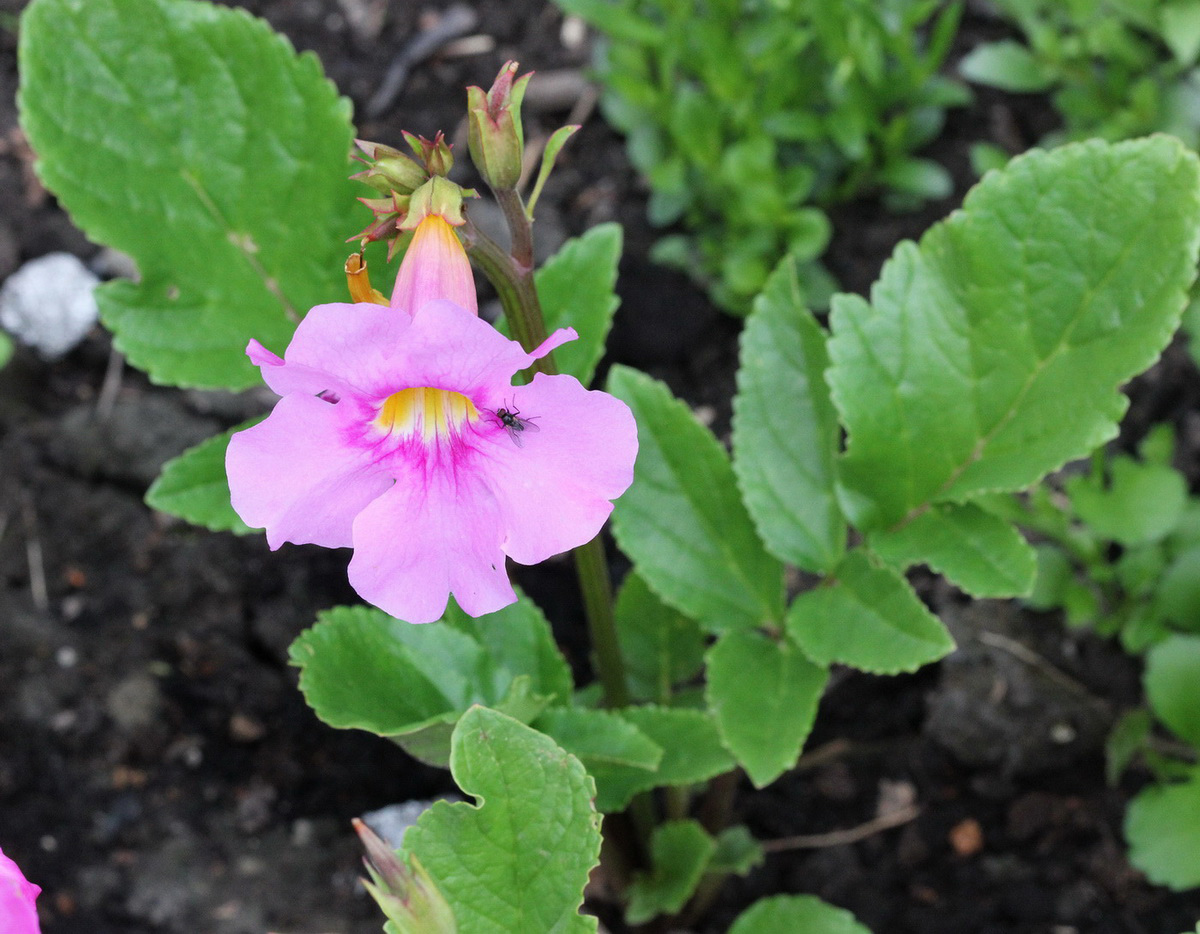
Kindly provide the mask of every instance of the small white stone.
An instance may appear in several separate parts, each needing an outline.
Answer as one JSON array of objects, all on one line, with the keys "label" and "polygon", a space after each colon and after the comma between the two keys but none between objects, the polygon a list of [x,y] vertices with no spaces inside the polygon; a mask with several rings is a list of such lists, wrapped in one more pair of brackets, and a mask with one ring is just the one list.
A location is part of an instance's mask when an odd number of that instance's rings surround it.
[{"label": "small white stone", "polygon": [[9,277],[0,290],[0,325],[24,343],[34,348],[46,359],[54,359],[63,355],[79,343],[96,322],[99,312],[92,292],[100,280],[76,257],[64,251],[45,255],[27,263]]}]

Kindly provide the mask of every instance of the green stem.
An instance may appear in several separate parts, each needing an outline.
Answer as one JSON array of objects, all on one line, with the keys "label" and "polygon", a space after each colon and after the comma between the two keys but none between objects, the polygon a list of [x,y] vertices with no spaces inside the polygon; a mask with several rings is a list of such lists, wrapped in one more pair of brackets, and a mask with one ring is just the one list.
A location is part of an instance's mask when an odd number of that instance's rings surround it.
[{"label": "green stem", "polygon": [[[462,231],[463,240],[469,254],[495,287],[514,335],[528,352],[546,340],[546,330],[533,276],[531,224],[515,191],[494,191],[509,225],[514,248],[512,256],[469,221]],[[601,538],[597,538],[575,549],[574,555],[593,647],[597,674],[604,689],[606,706],[627,707],[631,699],[616,631],[611,580]],[[548,354],[534,363],[534,369],[550,376],[558,373],[552,355]]]},{"label": "green stem", "polygon": [[534,265],[534,257],[532,233],[532,226],[519,193],[514,189],[492,190],[504,214],[512,239],[512,259],[531,275]]},{"label": "green stem", "polygon": [[632,700],[628,686],[618,640],[613,609],[611,582],[601,536],[597,537],[573,550],[593,646],[594,661],[598,676],[603,686],[607,706],[619,708],[629,706]]}]

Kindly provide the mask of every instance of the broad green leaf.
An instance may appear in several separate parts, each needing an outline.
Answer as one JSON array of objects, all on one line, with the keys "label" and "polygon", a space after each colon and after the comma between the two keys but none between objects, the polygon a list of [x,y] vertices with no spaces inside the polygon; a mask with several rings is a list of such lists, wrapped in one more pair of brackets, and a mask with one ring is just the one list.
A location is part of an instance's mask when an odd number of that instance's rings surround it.
[{"label": "broad green leaf", "polygon": [[669,703],[672,695],[672,687],[697,675],[703,666],[705,646],[704,636],[695,621],[664,604],[635,572],[631,572],[622,584],[615,606],[615,617],[620,646],[630,690],[635,700]]},{"label": "broad green leaf", "polygon": [[825,332],[806,309],[794,262],[788,258],[779,265],[758,298],[742,334],[737,396],[734,400],[733,437],[734,467],[747,507],[764,542],[775,556],[812,572],[830,572],[845,550],[846,526],[835,495],[836,461],[841,432],[823,375],[828,366]]},{"label": "broad green leaf", "polygon": [[621,301],[614,292],[622,246],[622,228],[617,223],[604,223],[590,229],[581,236],[570,240],[535,273],[535,281],[548,333],[565,326],[574,328],[579,336],[578,340],[566,343],[553,352],[560,372],[575,376],[585,386],[590,383],[603,352],[614,314]]},{"label": "broad green leaf", "polygon": [[1187,483],[1182,474],[1167,465],[1138,462],[1129,457],[1116,457],[1111,463],[1111,477],[1108,486],[1102,486],[1097,478],[1090,476],[1071,477],[1064,486],[1076,514],[1099,536],[1127,546],[1161,540],[1171,533],[1178,523],[1187,495]]},{"label": "broad green leaf", "polygon": [[578,916],[587,877],[600,858],[600,819],[591,802],[595,787],[578,759],[558,747],[550,738],[496,711],[474,706],[461,719],[453,734],[450,769],[462,792],[475,798],[477,804],[439,802],[423,814],[404,836],[403,850],[417,857],[432,877],[455,913],[459,934],[488,934],[541,931],[568,934],[597,930],[596,919]]},{"label": "broad green leaf", "polygon": [[1007,597],[1028,595],[1033,587],[1037,570],[1037,553],[1009,522],[972,504],[934,505],[899,529],[872,534],[869,539],[871,549],[890,564],[902,570],[914,564],[925,564],[946,577],[966,592],[977,597]]},{"label": "broad green leaf", "polygon": [[558,647],[548,622],[539,607],[518,590],[518,601],[492,613],[472,618],[451,601],[443,618],[448,625],[468,635],[480,645],[488,658],[493,680],[492,691],[496,696],[506,692],[511,678],[521,675],[530,676],[533,689],[544,696],[555,696],[557,705],[568,703],[574,687],[570,668]]},{"label": "broad green leaf", "polygon": [[344,239],[358,225],[354,185],[346,180],[352,132],[349,101],[339,96],[312,54],[297,55],[288,41],[242,10],[187,0],[34,0],[20,21],[21,122],[39,159],[38,173],[91,240],[121,249],[135,258],[142,280],[110,282],[96,290],[102,316],[124,355],[158,382],[190,386],[244,388],[260,381],[244,352],[251,336],[281,353],[299,319],[310,306],[344,297]]},{"label": "broad green leaf", "polygon": [[1149,704],[1155,715],[1182,739],[1194,746],[1200,747],[1200,636],[1186,635],[1173,635],[1151,648],[1147,655],[1144,683]]},{"label": "broad green leaf", "polygon": [[1012,39],[977,45],[959,62],[959,71],[967,80],[1013,92],[1036,92],[1048,90],[1054,83],[1053,74],[1024,46]]},{"label": "broad green leaf", "polygon": [[13,350],[13,343],[6,333],[0,332],[0,368],[4,367],[12,356]]},{"label": "broad green leaf", "polygon": [[696,889],[716,848],[716,843],[697,821],[688,819],[668,822],[656,828],[651,841],[651,872],[637,877],[629,891],[629,903],[626,910],[626,921],[632,925],[642,924],[660,915],[672,915],[680,911]]},{"label": "broad green leaf", "polygon": [[795,764],[815,719],[818,704],[828,679],[828,670],[812,662],[786,638],[776,641],[754,631],[735,631],[724,634],[708,652],[706,698],[725,746],[734,754],[757,788],[764,787]]},{"label": "broad green leaf", "polygon": [[869,930],[857,922],[850,912],[830,905],[813,896],[797,896],[781,895],[760,900],[740,915],[730,929],[729,934],[870,934]]},{"label": "broad green leaf", "polygon": [[798,596],[787,614],[787,632],[809,657],[823,666],[837,661],[872,673],[889,674],[912,670],[943,657],[955,647],[952,639],[942,623],[922,603],[905,579],[891,568],[875,566],[863,552],[855,551],[848,554],[832,580]]},{"label": "broad green leaf", "polygon": [[225,467],[225,454],[232,434],[252,426],[262,419],[256,418],[196,445],[165,464],[160,475],[146,492],[145,501],[152,508],[181,518],[214,531],[230,531],[244,535],[251,531],[232,509]]},{"label": "broad green leaf", "polygon": [[991,173],[969,194],[962,209],[930,230],[918,245],[902,242],[886,265],[867,302],[856,296],[838,295],[833,303],[829,380],[849,441],[840,465],[842,504],[853,523],[867,530],[894,526],[931,502],[960,502],[988,491],[1024,489],[1068,460],[1084,455],[1114,436],[1128,399],[1116,387],[1152,363],[1177,326],[1195,270],[1200,231],[1200,191],[1196,157],[1168,136],[1111,145],[1095,141],[1017,157],[1003,171]]},{"label": "broad green leaf", "polygon": [[533,725],[579,759],[597,784],[596,806],[602,813],[617,810],[625,804],[607,791],[614,769],[622,772],[632,769],[653,773],[657,770],[663,755],[662,748],[634,725],[614,711],[580,708],[553,708],[542,713]]},{"label": "broad green leaf", "polygon": [[644,580],[663,600],[715,631],[750,627],[782,616],[782,567],[762,546],[739,496],[729,458],[719,442],[664,385],[635,370],[618,365],[610,372],[608,390],[630,405],[637,420],[640,444],[633,485],[614,506],[613,534]]},{"label": "broad green leaf", "polygon": [[1128,808],[1125,820],[1125,834],[1130,846],[1130,861],[1154,883],[1178,890],[1200,887],[1200,769],[1192,767],[1189,778],[1181,783],[1155,785],[1145,789],[1133,799]]},{"label": "broad green leaf", "polygon": [[555,649],[546,622],[535,606],[522,596],[518,604],[466,624],[456,607],[440,622],[418,626],[399,621],[372,607],[339,607],[320,614],[317,623],[294,642],[289,652],[292,663],[301,669],[300,688],[319,718],[333,727],[363,729],[398,741],[412,754],[435,765],[447,764],[451,731],[459,716],[475,702],[504,707],[510,714],[530,720],[555,698],[561,703],[570,697],[569,670]]},{"label": "broad green leaf", "polygon": [[697,710],[648,706],[622,708],[618,713],[663,750],[656,772],[649,773],[643,769],[616,767],[606,770],[602,777],[604,785],[598,796],[598,807],[607,812],[622,810],[636,794],[657,787],[689,785],[704,781],[735,767],[735,761],[722,745],[713,718],[707,713]]}]

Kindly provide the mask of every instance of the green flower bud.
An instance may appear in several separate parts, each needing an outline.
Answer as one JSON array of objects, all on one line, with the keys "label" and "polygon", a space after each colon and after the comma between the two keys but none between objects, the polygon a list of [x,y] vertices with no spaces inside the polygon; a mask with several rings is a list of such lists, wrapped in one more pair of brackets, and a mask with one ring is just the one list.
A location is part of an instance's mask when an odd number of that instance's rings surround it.
[{"label": "green flower bud", "polygon": [[510,61],[502,67],[491,89],[486,93],[479,87],[468,87],[468,146],[474,164],[487,183],[495,190],[514,189],[521,178],[523,163],[523,133],[520,110],[526,88],[533,73],[515,79],[518,64]]},{"label": "green flower bud", "polygon": [[453,912],[433,880],[414,856],[401,857],[361,821],[356,819],[354,826],[367,852],[364,862],[372,880],[364,880],[364,886],[376,901],[390,922],[389,929],[401,934],[456,934],[457,926]]}]

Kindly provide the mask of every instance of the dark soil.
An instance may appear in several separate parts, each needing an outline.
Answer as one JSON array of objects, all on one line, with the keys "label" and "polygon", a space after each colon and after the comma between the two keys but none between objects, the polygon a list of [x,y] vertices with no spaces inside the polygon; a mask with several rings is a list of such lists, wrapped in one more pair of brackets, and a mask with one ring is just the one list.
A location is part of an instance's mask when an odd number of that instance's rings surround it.
[{"label": "dark soil", "polygon": [[[355,882],[360,866],[349,819],[370,809],[451,790],[450,779],[369,734],[328,730],[307,711],[286,662],[286,646],[320,609],[356,599],[344,580],[345,554],[292,546],[272,555],[261,538],[211,534],[150,512],[141,497],[163,461],[263,404],[261,394],[244,398],[152,388],[138,373],[117,371],[108,338],[97,330],[65,359],[49,364],[24,351],[0,375],[0,845],[45,889],[40,904],[46,934],[158,934],[379,931],[378,913]],[[923,596],[950,622],[964,648],[943,664],[900,679],[836,673],[804,766],[758,794],[739,794],[734,809],[763,840],[825,833],[859,826],[893,803],[920,807],[917,818],[848,844],[820,838],[770,855],[762,867],[729,885],[694,931],[721,932],[747,903],[765,894],[811,892],[851,909],[876,933],[1179,934],[1200,919],[1200,894],[1176,895],[1150,885],[1125,860],[1119,824],[1137,776],[1117,790],[1105,786],[1101,741],[1115,714],[1139,702],[1138,667],[1114,647],[1008,604],[968,602],[937,581],[921,580]],[[620,140],[594,114],[569,148],[542,202],[540,228],[549,245],[602,221],[621,221],[627,237],[611,356],[659,375],[721,430],[727,423],[739,330],[682,277],[649,264],[643,187],[629,169]],[[359,126],[363,137],[395,142],[401,130],[459,132],[466,83],[486,86],[506,57],[542,72],[582,67],[589,51],[560,41],[561,15],[545,0],[477,0],[474,34],[493,38],[491,50],[417,64],[391,112]],[[933,151],[959,178],[956,198],[911,215],[891,215],[870,200],[840,210],[830,264],[849,289],[864,291],[895,244],[947,213],[970,184],[966,147],[982,138],[1016,149],[1032,144],[1051,121],[1039,99],[983,96],[971,111],[956,115]],[[398,49],[448,1],[388,5],[382,0],[264,0],[247,4],[304,49],[313,49],[361,112]],[[15,26],[0,18],[0,280],[25,261],[57,249],[91,259],[97,252],[33,180],[15,116]],[[1162,365],[1135,385],[1130,438],[1164,417],[1181,427],[1189,477],[1197,482],[1197,373],[1177,346]],[[578,603],[569,566],[553,562],[520,576],[563,634],[574,663],[584,666]],[[541,105],[526,117],[531,137],[564,122],[570,103]],[[351,14],[387,8],[376,35]],[[23,0],[0,0],[0,15],[19,12]],[[1051,666],[1077,683],[1067,690]]]}]

